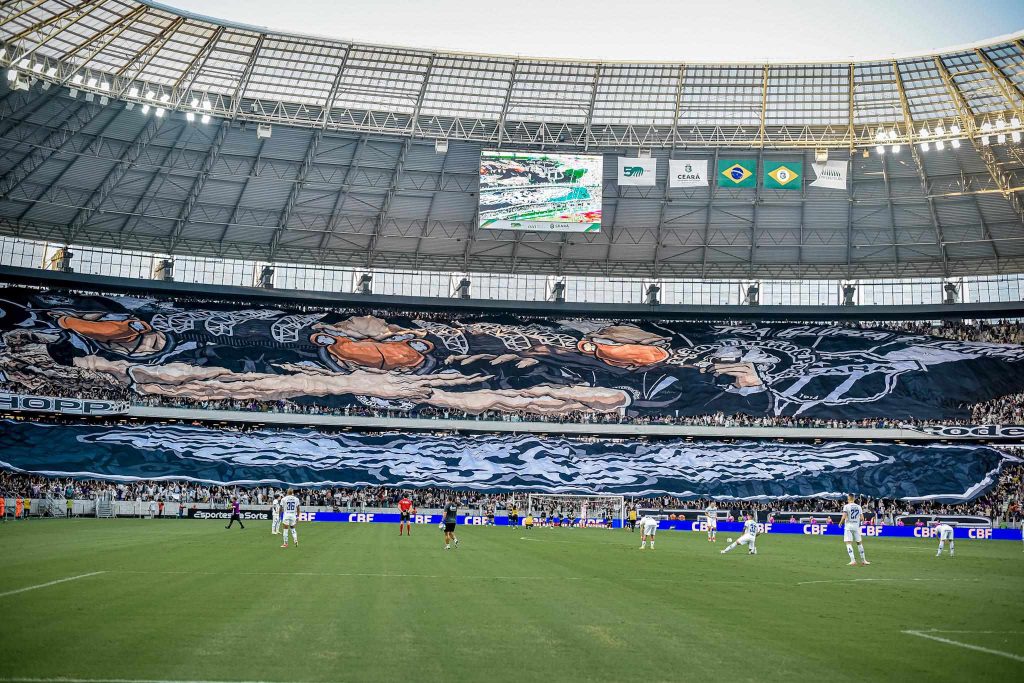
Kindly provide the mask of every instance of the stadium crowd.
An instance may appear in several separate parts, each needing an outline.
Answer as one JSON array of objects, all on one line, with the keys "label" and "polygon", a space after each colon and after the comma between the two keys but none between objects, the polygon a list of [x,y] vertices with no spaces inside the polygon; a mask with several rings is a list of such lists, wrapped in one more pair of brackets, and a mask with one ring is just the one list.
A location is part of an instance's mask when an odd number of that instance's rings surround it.
[{"label": "stadium crowd", "polygon": [[[52,478],[0,470],[0,495],[10,498],[21,496],[36,499],[75,499],[181,503],[193,506],[227,506],[236,496],[242,505],[269,505],[275,495],[283,493],[283,489],[267,486],[241,487],[178,481],[135,481],[125,482],[90,479]],[[526,513],[527,492],[484,493],[433,487],[406,489],[392,487],[320,488],[301,489],[298,493],[303,505],[341,510],[360,510],[370,508],[394,508],[403,496],[410,495],[419,508],[437,509],[453,499],[466,511],[484,515],[515,508]],[[926,501],[909,502],[891,499],[865,500],[867,517],[891,524],[901,515],[972,515],[985,517],[997,523],[1020,524],[1024,502],[1024,463],[1006,463],[996,484],[989,492],[969,502],[949,504]],[[835,512],[837,503],[815,498],[773,501],[717,500],[718,506],[725,511],[756,511],[761,518],[788,521],[777,514]],[[629,509],[663,511],[704,509],[710,501],[706,499],[689,499],[661,496],[625,499]],[[582,500],[548,499],[532,513],[574,519],[581,517]],[[605,503],[596,511],[600,516],[617,514]],[[595,502],[589,502],[589,515],[595,515]],[[1006,449],[1023,458],[1023,449]]]}]

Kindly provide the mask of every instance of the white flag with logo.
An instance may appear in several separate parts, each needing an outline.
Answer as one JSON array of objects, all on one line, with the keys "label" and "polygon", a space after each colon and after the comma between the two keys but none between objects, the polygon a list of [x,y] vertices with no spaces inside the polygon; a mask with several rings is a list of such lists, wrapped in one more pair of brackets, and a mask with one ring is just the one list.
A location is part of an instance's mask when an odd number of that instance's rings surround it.
[{"label": "white flag with logo", "polygon": [[656,182],[657,159],[653,158],[634,158],[618,157],[618,186],[654,186]]},{"label": "white flag with logo", "polygon": [[708,161],[704,160],[669,160],[669,188],[700,187],[709,186],[707,173]]},{"label": "white flag with logo", "polygon": [[822,164],[814,163],[812,165],[813,170],[816,175],[816,179],[809,186],[845,190],[847,187],[847,177],[848,161],[830,160]]}]

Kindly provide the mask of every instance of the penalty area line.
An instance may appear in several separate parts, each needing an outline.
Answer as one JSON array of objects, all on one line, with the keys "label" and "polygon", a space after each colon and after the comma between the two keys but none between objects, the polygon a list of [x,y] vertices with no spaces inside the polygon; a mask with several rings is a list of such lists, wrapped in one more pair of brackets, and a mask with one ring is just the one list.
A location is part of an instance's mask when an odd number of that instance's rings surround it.
[{"label": "penalty area line", "polygon": [[932,640],[938,642],[984,653],[1003,657],[1020,662],[1024,662],[1024,656],[993,649],[938,636],[933,633],[913,630],[903,630],[902,633]]},{"label": "penalty area line", "polygon": [[[0,598],[48,587],[67,582],[107,573],[106,570],[102,570],[55,580],[48,582],[0,593]],[[1,681],[7,679],[0,679]]]}]

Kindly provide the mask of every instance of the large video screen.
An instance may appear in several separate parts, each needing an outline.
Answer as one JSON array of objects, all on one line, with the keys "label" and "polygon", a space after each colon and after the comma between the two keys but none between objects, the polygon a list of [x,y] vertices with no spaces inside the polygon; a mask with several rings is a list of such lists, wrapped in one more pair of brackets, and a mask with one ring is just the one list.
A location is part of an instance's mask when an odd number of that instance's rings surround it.
[{"label": "large video screen", "polygon": [[480,227],[493,229],[566,232],[598,232],[601,226],[602,204],[603,158],[599,155],[529,153],[485,150],[481,152],[479,204]]}]

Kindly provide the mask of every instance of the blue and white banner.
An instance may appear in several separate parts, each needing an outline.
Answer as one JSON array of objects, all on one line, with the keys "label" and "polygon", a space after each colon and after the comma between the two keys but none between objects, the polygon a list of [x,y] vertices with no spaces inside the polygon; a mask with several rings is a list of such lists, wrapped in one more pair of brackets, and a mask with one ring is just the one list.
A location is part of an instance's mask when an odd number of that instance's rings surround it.
[{"label": "blue and white banner", "polygon": [[800,444],[765,442],[720,443],[673,440],[650,442],[588,442],[528,435],[437,436],[416,434],[331,434],[309,430],[237,432],[200,427],[165,425],[57,425],[0,420],[0,467],[47,475],[116,479],[177,479],[239,485],[355,486],[442,487],[488,491],[524,491],[629,495],[666,495],[754,500],[836,496],[848,492],[875,498],[970,500],[991,488],[1003,464],[1018,460],[991,447],[971,445],[909,445],[852,443]]}]

